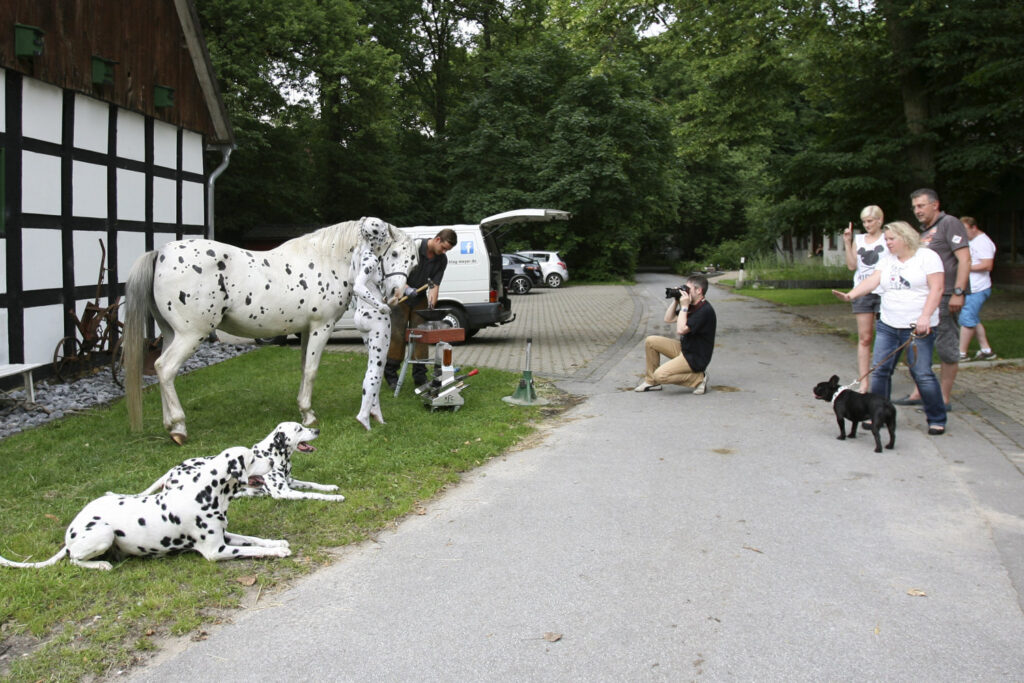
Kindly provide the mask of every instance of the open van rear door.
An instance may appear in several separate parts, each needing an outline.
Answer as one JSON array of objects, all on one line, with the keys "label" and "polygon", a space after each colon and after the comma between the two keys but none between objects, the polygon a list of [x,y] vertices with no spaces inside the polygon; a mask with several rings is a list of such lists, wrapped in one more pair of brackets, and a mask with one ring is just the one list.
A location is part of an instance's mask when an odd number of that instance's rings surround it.
[{"label": "open van rear door", "polygon": [[485,234],[491,234],[498,227],[512,223],[531,222],[545,222],[555,220],[568,220],[571,216],[570,212],[553,209],[542,209],[530,208],[509,211],[487,217],[480,221],[480,226]]}]

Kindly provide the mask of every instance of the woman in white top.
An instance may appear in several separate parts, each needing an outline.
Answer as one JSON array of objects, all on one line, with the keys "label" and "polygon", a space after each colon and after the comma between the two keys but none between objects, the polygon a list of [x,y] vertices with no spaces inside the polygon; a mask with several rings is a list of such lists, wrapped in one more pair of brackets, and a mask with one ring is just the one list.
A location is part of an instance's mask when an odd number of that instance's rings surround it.
[{"label": "woman in white top", "polygon": [[[871,205],[862,210],[860,216],[865,233],[855,235],[852,221],[843,233],[846,261],[849,270],[854,271],[853,284],[857,285],[871,274],[888,252],[882,233],[884,215],[879,206]],[[851,303],[857,321],[858,339],[857,357],[858,361],[858,377],[865,377],[860,383],[860,392],[865,393],[870,392],[870,378],[865,376],[870,368],[871,350],[876,316],[879,312],[880,298],[878,289],[855,298]]]},{"label": "woman in white top", "polygon": [[920,248],[919,233],[907,222],[897,221],[884,226],[884,236],[890,255],[881,262],[874,272],[847,293],[833,291],[838,298],[847,301],[879,288],[881,289],[880,317],[876,325],[876,336],[872,361],[877,365],[872,374],[872,392],[889,399],[892,374],[902,352],[896,350],[909,341],[906,360],[922,398],[930,435],[944,435],[947,416],[939,382],[930,367],[935,340],[934,327],[938,325],[939,314],[938,309],[944,286],[944,269],[940,258],[932,249]]}]

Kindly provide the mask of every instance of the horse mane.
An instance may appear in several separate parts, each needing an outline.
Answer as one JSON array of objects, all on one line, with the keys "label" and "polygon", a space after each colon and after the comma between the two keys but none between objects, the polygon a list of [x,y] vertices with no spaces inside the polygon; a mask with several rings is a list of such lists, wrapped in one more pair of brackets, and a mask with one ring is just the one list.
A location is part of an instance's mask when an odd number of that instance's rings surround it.
[{"label": "horse mane", "polygon": [[351,261],[351,256],[361,240],[359,229],[360,220],[352,220],[339,223],[321,228],[311,233],[295,238],[294,241],[306,241],[320,255],[323,263],[343,263],[347,265]]}]

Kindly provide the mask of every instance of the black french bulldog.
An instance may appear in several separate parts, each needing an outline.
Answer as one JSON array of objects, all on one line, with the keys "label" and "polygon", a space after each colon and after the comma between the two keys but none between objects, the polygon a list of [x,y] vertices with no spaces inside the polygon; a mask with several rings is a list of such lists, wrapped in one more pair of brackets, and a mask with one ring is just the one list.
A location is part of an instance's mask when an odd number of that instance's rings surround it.
[{"label": "black french bulldog", "polygon": [[837,439],[846,440],[845,420],[852,420],[849,438],[855,438],[859,422],[870,420],[872,433],[876,444],[875,453],[882,453],[880,433],[883,424],[887,427],[890,439],[886,449],[894,449],[896,424],[896,409],[890,401],[877,394],[869,393],[863,394],[846,388],[836,396],[839,386],[839,378],[835,374],[828,381],[817,384],[813,389],[815,398],[832,402],[840,432]]}]

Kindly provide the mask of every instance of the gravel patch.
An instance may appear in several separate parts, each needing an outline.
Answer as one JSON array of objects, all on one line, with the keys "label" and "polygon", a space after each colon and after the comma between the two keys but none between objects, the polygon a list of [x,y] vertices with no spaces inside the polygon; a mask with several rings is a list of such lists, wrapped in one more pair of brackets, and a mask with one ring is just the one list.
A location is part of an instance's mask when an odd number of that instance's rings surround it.
[{"label": "gravel patch", "polygon": [[[36,404],[28,404],[26,391],[20,389],[6,393],[6,398],[0,397],[0,439],[29,428],[79,412],[98,405],[109,403],[123,396],[125,390],[115,383],[108,367],[101,367],[97,373],[68,383],[45,380],[35,383]],[[198,351],[187,360],[179,374],[185,373],[230,359],[257,348],[255,344],[231,344],[207,341],[203,343]],[[148,386],[157,382],[156,376],[144,376],[144,384]]]}]

